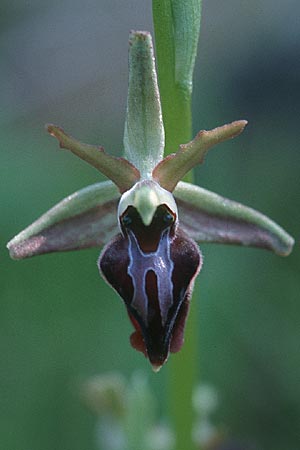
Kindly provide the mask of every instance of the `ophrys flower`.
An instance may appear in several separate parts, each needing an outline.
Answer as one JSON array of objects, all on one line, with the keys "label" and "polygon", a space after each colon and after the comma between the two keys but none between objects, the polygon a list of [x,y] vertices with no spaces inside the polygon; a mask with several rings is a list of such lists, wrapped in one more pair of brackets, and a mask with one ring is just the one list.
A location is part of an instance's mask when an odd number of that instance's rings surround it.
[{"label": "ophrys flower", "polygon": [[124,138],[125,158],[116,158],[105,153],[103,148],[80,143],[65,133],[60,127],[48,125],[48,131],[59,140],[61,147],[66,148],[95,167],[112,181],[95,184],[75,193],[63,200],[9,242],[8,247],[13,258],[18,259],[50,252],[71,250],[104,245],[99,261],[100,272],[123,299],[135,330],[131,337],[131,345],[144,353],[156,371],[167,360],[169,353],[178,351],[183,343],[184,328],[194,281],[201,267],[202,257],[196,242],[214,242],[245,245],[270,249],[281,255],[288,255],[292,248],[293,239],[281,228],[261,213],[194,185],[180,181],[189,170],[202,162],[207,151],[215,144],[234,137],[242,132],[247,122],[242,120],[208,131],[201,131],[191,142],[181,145],[177,152],[164,158],[164,130],[150,33],[132,32],[130,38],[129,65],[129,86]]}]

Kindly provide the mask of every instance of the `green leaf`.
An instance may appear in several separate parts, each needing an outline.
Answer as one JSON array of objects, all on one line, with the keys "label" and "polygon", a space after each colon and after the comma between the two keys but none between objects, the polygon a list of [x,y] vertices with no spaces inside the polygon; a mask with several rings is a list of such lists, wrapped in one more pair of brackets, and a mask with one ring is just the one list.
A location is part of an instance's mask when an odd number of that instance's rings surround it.
[{"label": "green leaf", "polygon": [[192,0],[188,1],[174,0],[171,3],[173,21],[175,68],[175,82],[184,88],[192,92],[192,82],[194,66],[196,57],[200,27],[201,11],[201,0]]},{"label": "green leaf", "polygon": [[118,232],[117,211],[117,206],[120,195],[115,185],[112,182],[108,181],[89,186],[67,197],[57,204],[28,227],[12,239],[7,245],[10,255],[14,259],[21,259],[41,254],[60,251],[74,250],[91,247],[100,246],[106,243]]},{"label": "green leaf", "polygon": [[129,45],[129,80],[126,117],[124,136],[124,143],[125,157],[140,171],[142,179],[149,178],[154,167],[163,158],[164,142],[164,132],[159,93],[158,89],[151,35],[147,32],[141,31],[134,31],[130,33]]},{"label": "green leaf", "polygon": [[286,256],[292,251],[294,240],[288,233],[268,217],[253,209],[209,191],[189,183],[179,182],[175,190],[174,195],[178,206],[179,224],[185,230],[190,237],[199,242],[208,242],[243,245],[268,249],[274,251],[277,255]]},{"label": "green leaf", "polygon": [[191,139],[192,131],[191,102],[192,80],[200,29],[201,9],[201,0],[153,0],[152,5],[155,34],[156,54],[158,66],[158,75],[163,115],[163,119],[166,136],[165,155],[175,151],[181,143],[186,142]]}]

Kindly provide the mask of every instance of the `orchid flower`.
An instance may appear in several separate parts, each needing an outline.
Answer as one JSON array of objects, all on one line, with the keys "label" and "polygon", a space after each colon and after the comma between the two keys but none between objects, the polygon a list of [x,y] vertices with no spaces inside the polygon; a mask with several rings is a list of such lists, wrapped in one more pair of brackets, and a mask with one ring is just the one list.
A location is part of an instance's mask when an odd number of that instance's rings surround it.
[{"label": "orchid flower", "polygon": [[200,131],[192,141],[181,145],[173,154],[164,157],[164,129],[151,36],[147,31],[130,33],[129,66],[129,83],[124,138],[124,158],[118,158],[107,154],[102,147],[84,144],[67,135],[59,126],[47,125],[47,131],[59,140],[60,147],[65,148],[93,166],[110,180],[91,185],[65,198],[9,242],[8,247],[12,258],[21,259],[45,253],[104,246],[98,261],[100,273],[122,298],[135,331],[130,338],[131,345],[147,357],[156,371],[166,362],[170,352],[178,352],[183,344],[185,325],[194,281],[201,268],[202,257],[197,243],[208,242],[244,245],[269,249],[280,255],[289,255],[294,241],[281,227],[259,212],[192,184],[180,181],[190,169],[202,163],[207,152],[214,145],[239,135],[247,124],[244,119],[207,131]]}]

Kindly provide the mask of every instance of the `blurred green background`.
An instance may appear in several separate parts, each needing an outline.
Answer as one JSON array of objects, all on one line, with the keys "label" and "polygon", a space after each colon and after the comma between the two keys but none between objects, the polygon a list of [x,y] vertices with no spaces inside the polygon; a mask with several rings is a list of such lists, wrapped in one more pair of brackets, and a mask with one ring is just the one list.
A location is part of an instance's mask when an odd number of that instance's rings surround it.
[{"label": "blurred green background", "polygon": [[[96,262],[99,253],[98,249],[64,254],[54,254],[20,262],[10,261],[5,246],[7,241],[60,199],[78,189],[101,179],[97,172],[67,152],[59,150],[56,142],[43,129],[45,122],[55,122],[83,141],[102,144],[111,152],[121,154],[127,83],[127,42],[129,29],[152,29],[151,1],[62,0],[49,2],[13,0],[1,0],[0,78],[1,106],[0,110],[1,162],[0,197],[1,213],[0,356],[0,450],[95,450],[94,418],[79,401],[78,387],[88,376],[109,371],[119,371],[128,376],[138,367],[146,372],[163,410],[168,372],[167,366],[158,375],[152,374],[148,362],[130,347],[128,340],[131,328],[121,301],[99,277]],[[299,112],[300,108],[300,4],[298,0],[285,1],[255,0],[251,2],[204,0],[201,36],[194,85],[194,131],[211,128],[236,119],[249,119],[249,125],[242,136],[219,147],[211,153],[196,174],[198,184],[263,211],[273,218],[299,240],[300,196]],[[201,379],[215,386],[220,396],[220,405],[215,421],[229,430],[232,436],[254,444],[256,448],[269,450],[300,450],[300,254],[298,241],[293,254],[285,260],[265,251],[221,246],[201,246],[206,261],[199,277],[200,296],[194,300],[199,318],[199,363]]]}]

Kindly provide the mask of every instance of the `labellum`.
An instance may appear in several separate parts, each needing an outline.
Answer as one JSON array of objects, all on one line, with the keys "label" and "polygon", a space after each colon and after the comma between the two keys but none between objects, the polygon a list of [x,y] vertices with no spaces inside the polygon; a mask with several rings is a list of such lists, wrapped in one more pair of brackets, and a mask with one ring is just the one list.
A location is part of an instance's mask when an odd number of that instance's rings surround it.
[{"label": "labellum", "polygon": [[[126,198],[121,198],[119,209],[119,220],[121,231],[104,249],[99,260],[99,268],[105,278],[113,287],[123,299],[135,330],[130,339],[132,346],[146,355],[149,359],[154,370],[158,370],[166,360],[170,352],[179,351],[183,343],[183,335],[194,279],[200,269],[202,261],[200,252],[196,243],[183,232],[178,225],[178,214],[175,202],[171,194],[163,189],[155,181],[143,181],[137,183]],[[140,198],[144,198],[144,211],[139,208]],[[148,210],[145,211],[145,202],[148,198]]]},{"label": "labellum", "polygon": [[105,246],[101,253],[98,264],[101,274],[122,298],[135,331],[130,338],[131,345],[148,357],[154,370],[158,370],[166,361],[170,352],[177,352],[183,344],[184,329],[195,278],[201,269],[202,259],[197,243],[210,242],[244,245],[269,249],[280,255],[287,255],[291,252],[294,241],[283,229],[266,216],[250,208],[189,183],[180,181],[189,170],[202,163],[208,150],[216,144],[239,135],[247,124],[244,119],[207,131],[200,131],[191,142],[180,145],[176,152],[163,158],[164,146],[164,130],[150,33],[137,31],[130,34],[129,69],[129,84],[124,139],[124,158],[118,158],[108,155],[103,148],[81,143],[65,133],[62,128],[54,125],[47,125],[48,132],[59,140],[60,147],[68,149],[112,180],[91,185],[69,196],[56,205],[10,241],[7,246],[13,259],[21,259],[44,253]]}]

